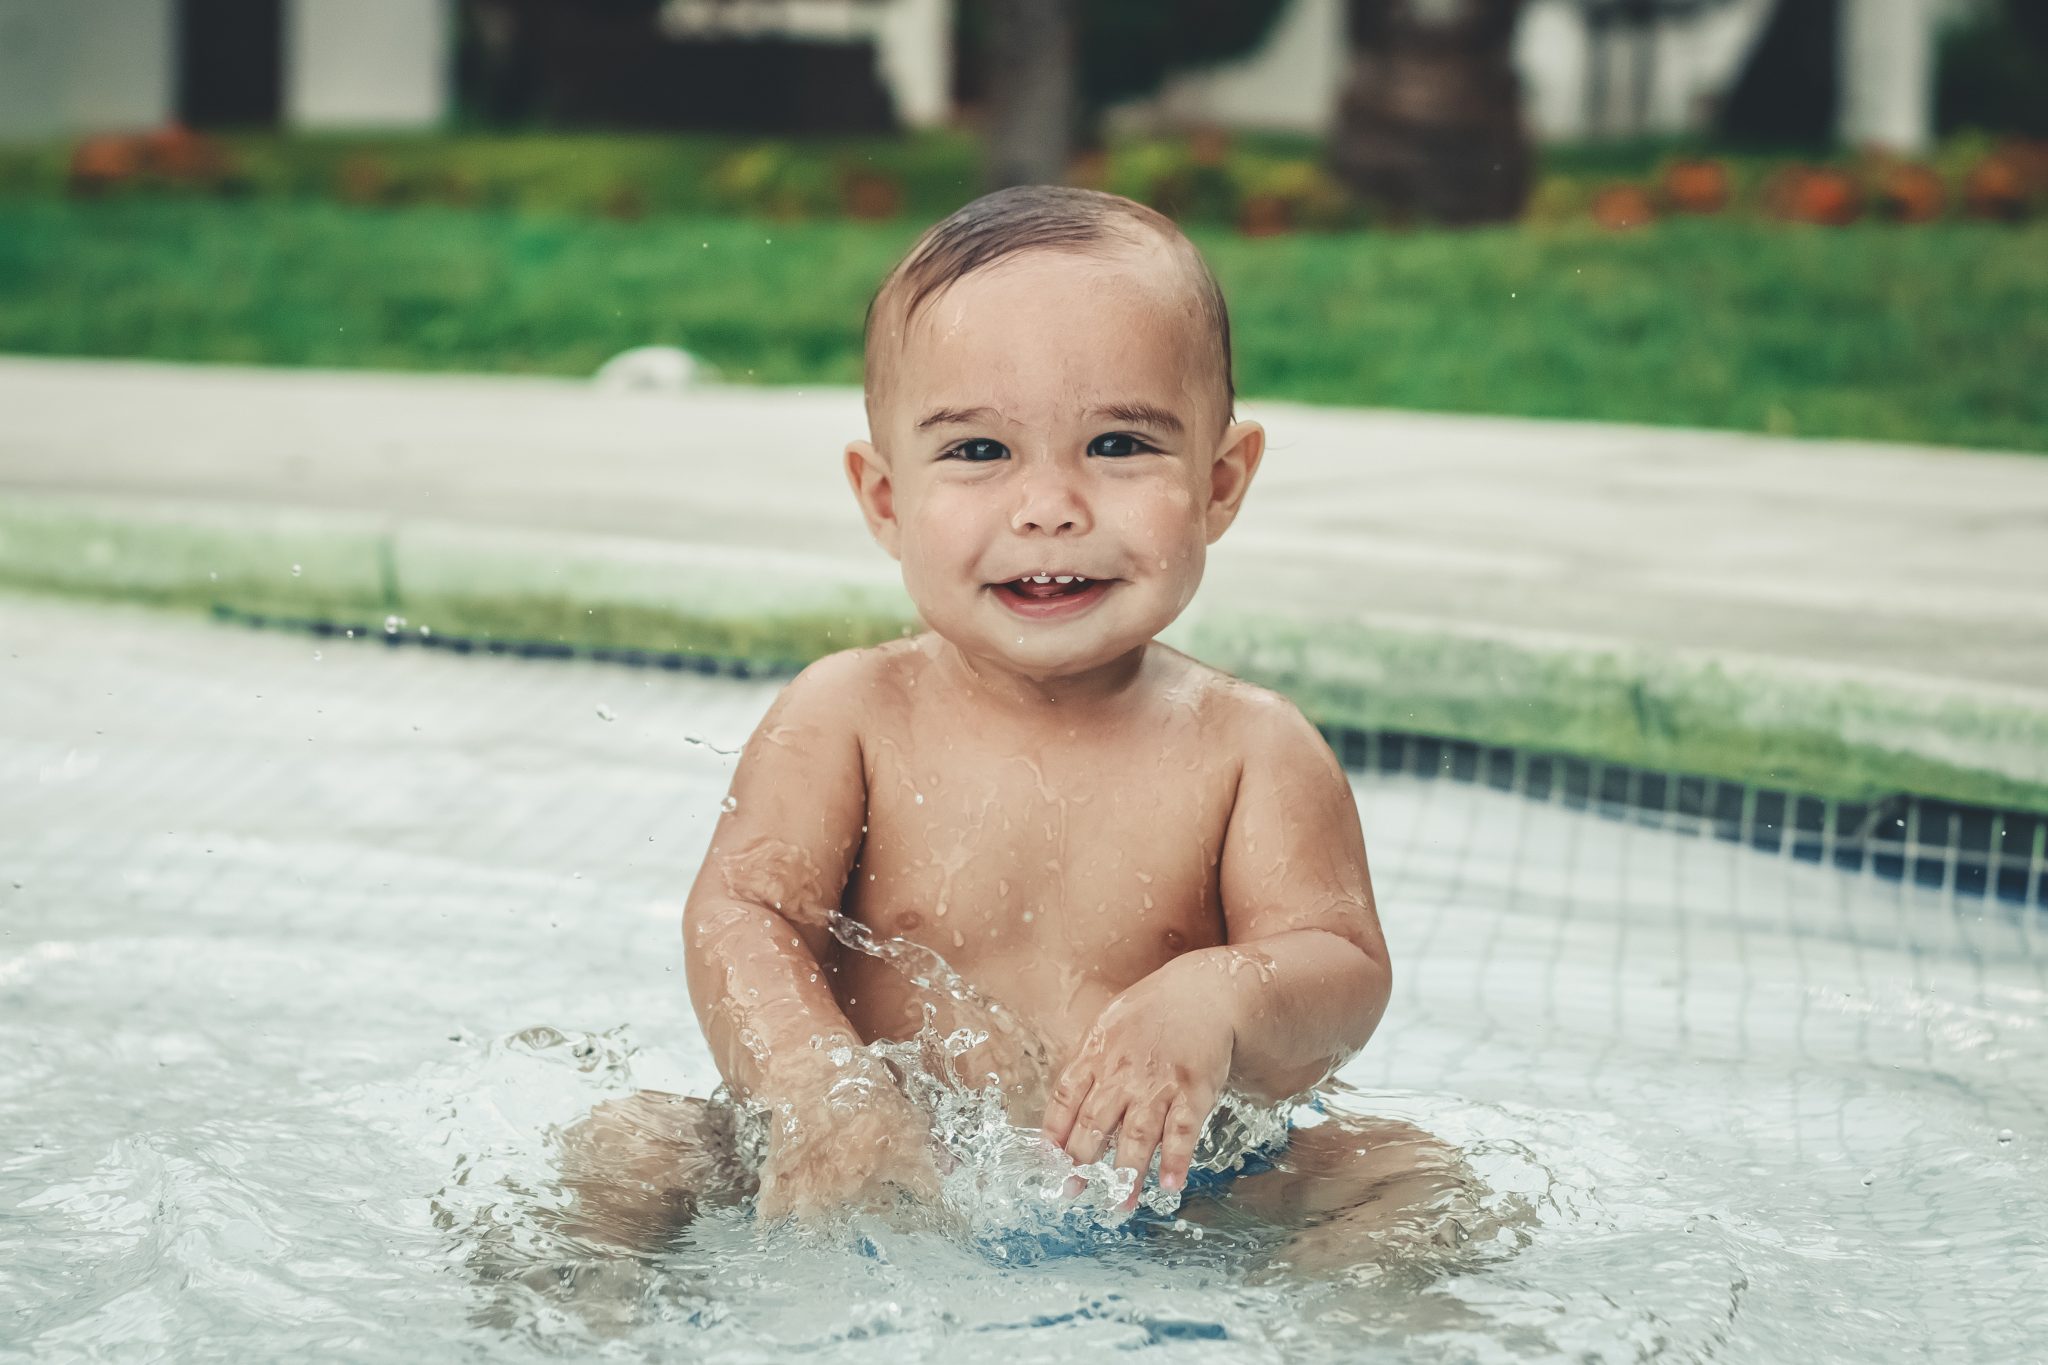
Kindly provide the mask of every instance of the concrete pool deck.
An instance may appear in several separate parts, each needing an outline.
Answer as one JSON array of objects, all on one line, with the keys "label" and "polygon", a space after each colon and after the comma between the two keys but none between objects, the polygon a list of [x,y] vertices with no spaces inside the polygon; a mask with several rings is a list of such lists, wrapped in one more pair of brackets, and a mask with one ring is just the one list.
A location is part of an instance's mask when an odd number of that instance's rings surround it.
[{"label": "concrete pool deck", "polygon": [[[1253,404],[1273,443],[1241,522],[1215,549],[1201,598],[1170,638],[1205,658],[1288,690],[1320,721],[1532,747],[1847,797],[1894,791],[2048,810],[2048,457],[1648,428]],[[620,394],[570,380],[296,371],[0,358],[0,585],[356,621],[406,616],[407,628],[792,660],[896,631],[909,615],[891,564],[868,540],[839,474],[839,448],[865,429],[857,391],[707,387],[674,394]]]}]

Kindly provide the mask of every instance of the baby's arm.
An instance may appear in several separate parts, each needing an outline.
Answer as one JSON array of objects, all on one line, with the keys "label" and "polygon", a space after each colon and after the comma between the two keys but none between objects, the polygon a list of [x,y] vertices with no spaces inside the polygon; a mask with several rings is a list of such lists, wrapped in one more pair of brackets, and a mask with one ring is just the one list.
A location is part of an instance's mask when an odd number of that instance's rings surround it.
[{"label": "baby's arm", "polygon": [[1391,967],[1376,909],[1360,822],[1349,782],[1326,742],[1292,705],[1275,697],[1261,707],[1221,857],[1221,890],[1230,944],[1210,953],[1221,962],[1236,1029],[1232,1084],[1254,1095],[1275,1099],[1299,1093],[1329,1077],[1364,1046],[1383,1015],[1391,991]]},{"label": "baby's arm", "polygon": [[1223,849],[1219,877],[1230,943],[1178,956],[1112,1001],[1055,1087],[1044,1122],[1047,1136],[1081,1162],[1097,1159],[1115,1132],[1118,1165],[1142,1173],[1158,1150],[1162,1185],[1180,1189],[1196,1141],[1220,1090],[1227,1085],[1270,1099],[1295,1094],[1325,1079],[1363,1046],[1384,1012],[1390,989],[1390,966],[1376,913],[1359,822],[1348,783],[1326,744],[1290,704],[1262,699],[1247,720],[1246,757]]},{"label": "baby's arm", "polygon": [[762,1174],[761,1211],[766,1217],[843,1202],[884,1181],[923,1188],[931,1176],[923,1124],[881,1064],[869,1055],[830,991],[823,964],[830,952],[829,916],[837,912],[860,843],[866,807],[859,745],[846,699],[865,693],[861,656],[840,654],[814,664],[785,689],[746,745],[726,806],[687,902],[683,922],[687,979],[693,1004],[719,1070],[737,1094],[767,1104],[775,1114]]}]

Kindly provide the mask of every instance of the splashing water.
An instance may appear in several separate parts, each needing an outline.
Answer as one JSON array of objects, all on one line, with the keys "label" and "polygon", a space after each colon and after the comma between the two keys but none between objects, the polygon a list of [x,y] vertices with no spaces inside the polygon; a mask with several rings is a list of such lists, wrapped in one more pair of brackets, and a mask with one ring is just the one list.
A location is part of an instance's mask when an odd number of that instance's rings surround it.
[{"label": "splashing water", "polygon": [[[1000,1034],[1041,1087],[1051,1068],[1042,1041],[1007,1008],[976,991],[936,950],[901,938],[876,938],[867,926],[834,911],[827,924],[839,944],[890,965],[920,990],[945,996],[979,1024],[940,1032],[935,1005],[926,1002],[920,1027],[912,1038],[871,1042],[863,1051],[887,1066],[911,1101],[929,1120],[934,1139],[950,1163],[941,1187],[941,1203],[979,1245],[1004,1261],[1035,1259],[1050,1249],[1118,1232],[1140,1209],[1162,1218],[1177,1211],[1183,1196],[1158,1185],[1156,1157],[1131,1208],[1139,1176],[1112,1164],[1112,1152],[1093,1162],[1078,1164],[1045,1140],[1039,1128],[1014,1121],[1004,1089],[992,1073],[977,1082],[962,1075],[962,1060]],[[1291,1100],[1269,1105],[1228,1091],[1212,1113],[1196,1150],[1192,1171],[1218,1173],[1240,1169],[1250,1156],[1280,1145],[1290,1128]],[[766,1115],[752,1106],[740,1124],[744,1140],[758,1153],[766,1148]],[[854,1049],[841,1047],[829,1059],[852,1075]]]}]

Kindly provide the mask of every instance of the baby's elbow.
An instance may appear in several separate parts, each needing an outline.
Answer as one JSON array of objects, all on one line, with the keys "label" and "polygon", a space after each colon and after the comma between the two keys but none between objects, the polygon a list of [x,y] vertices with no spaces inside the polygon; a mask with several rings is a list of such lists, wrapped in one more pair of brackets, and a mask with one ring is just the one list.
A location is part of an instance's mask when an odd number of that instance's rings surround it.
[{"label": "baby's elbow", "polygon": [[1375,968],[1382,978],[1390,976],[1391,969],[1384,937],[1378,926],[1377,917],[1369,903],[1346,904],[1339,912],[1318,915],[1313,927],[1345,943]]},{"label": "baby's elbow", "polygon": [[1383,938],[1375,933],[1336,934],[1347,946],[1345,954],[1349,961],[1350,988],[1344,994],[1352,1003],[1357,1024],[1355,1046],[1362,1046],[1376,1028],[1389,1003],[1392,986],[1392,969]]}]

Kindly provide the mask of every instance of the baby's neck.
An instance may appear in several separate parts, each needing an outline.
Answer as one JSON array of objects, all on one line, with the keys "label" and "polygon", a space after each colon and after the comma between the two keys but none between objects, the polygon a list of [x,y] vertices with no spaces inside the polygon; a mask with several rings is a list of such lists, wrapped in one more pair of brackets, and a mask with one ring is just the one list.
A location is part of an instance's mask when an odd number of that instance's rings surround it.
[{"label": "baby's neck", "polygon": [[936,665],[947,682],[986,705],[991,704],[1025,717],[1040,717],[1053,713],[1071,717],[1094,709],[1115,710],[1128,703],[1151,649],[1151,642],[1146,642],[1104,664],[1069,674],[1043,677],[1022,673],[995,660],[968,654],[950,641],[935,635]]}]

